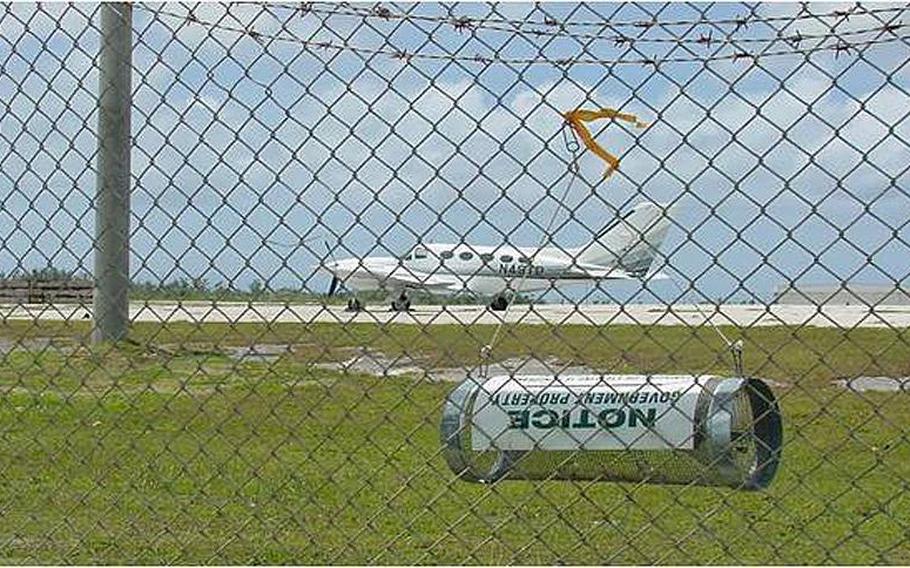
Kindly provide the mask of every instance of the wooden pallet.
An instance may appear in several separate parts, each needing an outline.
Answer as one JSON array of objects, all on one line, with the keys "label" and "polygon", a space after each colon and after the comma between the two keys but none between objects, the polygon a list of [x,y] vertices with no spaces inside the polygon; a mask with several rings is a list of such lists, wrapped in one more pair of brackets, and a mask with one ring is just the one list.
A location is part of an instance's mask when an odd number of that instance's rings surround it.
[{"label": "wooden pallet", "polygon": [[25,279],[0,279],[0,303],[31,304],[67,303],[90,304],[93,298],[93,283],[89,280],[67,280],[45,281]]}]

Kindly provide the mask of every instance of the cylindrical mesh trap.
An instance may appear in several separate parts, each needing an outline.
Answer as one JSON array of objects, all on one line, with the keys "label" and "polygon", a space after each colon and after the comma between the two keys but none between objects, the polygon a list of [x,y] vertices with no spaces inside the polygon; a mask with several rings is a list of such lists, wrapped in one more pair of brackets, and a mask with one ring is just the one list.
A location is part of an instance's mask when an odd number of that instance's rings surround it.
[{"label": "cylindrical mesh trap", "polygon": [[782,426],[778,405],[770,388],[760,379],[681,375],[606,375],[598,376],[500,376],[484,380],[468,378],[449,395],[440,427],[448,466],[464,480],[487,483],[502,479],[581,479],[615,481],[644,481],[652,483],[718,485],[744,489],[762,489],[772,481],[778,467],[782,438]]}]

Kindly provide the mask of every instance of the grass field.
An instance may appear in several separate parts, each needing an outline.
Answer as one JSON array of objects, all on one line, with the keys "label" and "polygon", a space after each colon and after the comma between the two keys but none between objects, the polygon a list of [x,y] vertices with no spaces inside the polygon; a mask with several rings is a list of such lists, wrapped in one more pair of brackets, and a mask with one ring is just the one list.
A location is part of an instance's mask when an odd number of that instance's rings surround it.
[{"label": "grass field", "polygon": [[[489,327],[337,325],[136,325],[129,344],[88,348],[86,324],[12,322],[1,325],[0,403],[0,561],[7,563],[525,563],[910,563],[910,393],[853,392],[832,382],[860,375],[910,376],[910,333],[906,330],[838,330],[771,328],[724,332],[746,340],[746,368],[753,374],[775,380],[784,413],[786,443],[779,477],[765,493],[742,493],[724,489],[633,484],[509,481],[487,486],[456,481],[441,458],[438,428],[442,401],[454,384],[430,382],[418,375],[380,377],[328,371],[314,365],[345,357],[353,346],[368,345],[392,358],[405,354],[428,365],[472,367],[493,330]],[[534,354],[614,372],[728,372],[728,358],[712,329],[527,326],[506,333],[496,351],[497,359]],[[253,345],[285,345],[288,353],[264,358],[243,356],[243,348]]]}]

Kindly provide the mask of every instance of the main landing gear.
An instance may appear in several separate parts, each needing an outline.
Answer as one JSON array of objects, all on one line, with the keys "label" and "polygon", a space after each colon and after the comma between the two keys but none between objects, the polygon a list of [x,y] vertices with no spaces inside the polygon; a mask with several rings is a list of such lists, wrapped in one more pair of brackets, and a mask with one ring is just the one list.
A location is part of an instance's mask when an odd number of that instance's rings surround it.
[{"label": "main landing gear", "polygon": [[508,308],[509,300],[503,295],[497,295],[491,302],[488,306],[490,310],[495,311],[504,311]]},{"label": "main landing gear", "polygon": [[402,291],[400,295],[392,300],[391,305],[391,310],[397,312],[406,312],[410,310],[411,302],[405,291]]}]

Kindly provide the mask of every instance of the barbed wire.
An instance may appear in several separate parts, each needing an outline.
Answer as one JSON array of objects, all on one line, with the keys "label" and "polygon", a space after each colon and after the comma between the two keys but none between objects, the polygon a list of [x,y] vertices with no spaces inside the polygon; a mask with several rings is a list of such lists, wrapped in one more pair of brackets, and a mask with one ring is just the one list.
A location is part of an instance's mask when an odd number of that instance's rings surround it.
[{"label": "barbed wire", "polygon": [[[383,55],[398,60],[458,61],[468,63],[520,65],[636,65],[651,66],[676,63],[706,63],[714,61],[730,61],[753,60],[790,55],[809,55],[815,53],[831,51],[838,57],[843,53],[856,53],[872,46],[910,40],[910,35],[900,35],[895,32],[905,24],[886,24],[865,31],[877,31],[881,34],[891,32],[889,36],[850,42],[842,37],[846,34],[827,35],[819,45],[801,48],[798,44],[807,37],[796,34],[788,39],[789,48],[770,51],[766,49],[760,52],[738,49],[728,53],[717,53],[705,56],[690,55],[666,57],[617,58],[613,59],[586,56],[554,58],[541,55],[533,57],[508,57],[497,54],[483,55],[478,53],[473,55],[460,55],[456,53],[430,53],[399,48],[368,47],[343,40],[312,40],[301,37],[282,23],[281,28],[286,35],[259,31],[251,26],[246,27],[202,19],[191,10],[186,14],[179,14],[161,6],[156,10],[137,3],[137,8],[156,15],[184,21],[188,24],[200,25],[217,30],[245,35],[261,43],[265,40],[298,44],[307,49],[334,51],[345,51],[370,56]],[[835,43],[823,44],[829,39],[837,39]],[[712,41],[704,38],[701,43]]]},{"label": "barbed wire", "polygon": [[[482,30],[514,34],[519,33],[540,37],[560,37],[570,39],[603,41],[613,43],[618,46],[637,43],[681,45],[685,44],[702,45],[708,48],[715,44],[726,45],[786,42],[797,45],[804,41],[851,37],[872,33],[895,32],[910,26],[901,22],[838,32],[835,24],[828,33],[803,33],[798,31],[784,35],[779,29],[774,37],[735,37],[734,33],[740,29],[756,23],[785,20],[790,21],[807,18],[787,18],[777,17],[765,19],[701,20],[692,22],[715,26],[725,22],[734,22],[736,26],[732,33],[715,37],[712,30],[697,37],[635,37],[622,33],[607,34],[599,33],[573,32],[566,29],[563,23],[541,24],[545,28],[522,29],[527,22],[516,21],[505,24],[498,19],[491,21],[482,18],[420,15],[393,13],[378,5],[370,10],[353,7],[343,4],[326,8],[295,6],[269,2],[261,4],[268,9],[293,10],[305,14],[310,12],[324,15],[391,20],[432,22],[451,25],[454,30],[461,32],[468,30]],[[870,10],[857,15],[867,15],[908,11],[907,7]],[[652,26],[663,28],[667,24],[656,21]],[[832,14],[814,15],[821,18],[832,17]],[[603,26],[613,27],[608,21]]]},{"label": "barbed wire", "polygon": [[579,27],[595,27],[603,29],[640,28],[662,28],[680,26],[692,26],[701,24],[722,25],[734,25],[738,29],[754,24],[824,19],[829,18],[848,19],[852,16],[880,14],[906,11],[910,4],[897,7],[869,9],[858,3],[850,8],[818,13],[809,11],[809,6],[807,2],[800,3],[800,9],[797,14],[760,17],[754,14],[743,15],[729,18],[710,19],[703,17],[696,19],[681,19],[661,21],[655,18],[619,21],[605,20],[571,20],[562,22],[551,16],[539,21],[528,19],[513,19],[496,16],[437,16],[426,14],[414,14],[392,10],[378,3],[371,8],[362,8],[346,3],[335,4],[320,2],[304,2],[293,4],[274,2],[264,2],[264,6],[274,7],[294,10],[304,14],[312,12],[328,15],[342,15],[389,20],[421,21],[482,28],[491,25],[508,25],[517,28],[539,26],[554,28]]},{"label": "barbed wire", "polygon": [[[788,42],[797,44],[816,39],[844,38],[873,33],[894,32],[910,26],[901,22],[839,32],[835,29],[839,23],[835,23],[828,33],[803,33],[798,31],[784,35],[779,29],[774,37],[734,37],[734,33],[753,24],[783,21],[791,22],[809,18],[849,17],[844,11],[788,17],[752,18],[745,16],[733,19],[679,21],[668,23],[658,21],[614,24],[605,20],[601,27],[621,28],[633,25],[639,28],[648,27],[664,28],[685,23],[711,25],[715,28],[720,24],[730,23],[736,26],[732,32],[715,37],[713,28],[708,34],[702,33],[695,37],[632,37],[624,33],[609,34],[571,31],[565,28],[574,22],[534,22],[530,30],[527,22],[497,18],[492,19],[463,16],[435,16],[419,14],[396,13],[378,5],[369,10],[342,4],[323,8],[306,4],[293,6],[272,1],[261,4],[268,9],[291,10],[303,14],[312,13],[325,15],[415,22],[430,22],[450,25],[457,31],[476,30],[535,36],[611,42],[618,46],[632,43],[681,45],[686,44],[701,45],[708,47],[717,44],[742,44]],[[867,10],[853,15],[901,14],[908,11],[907,7]]]}]

